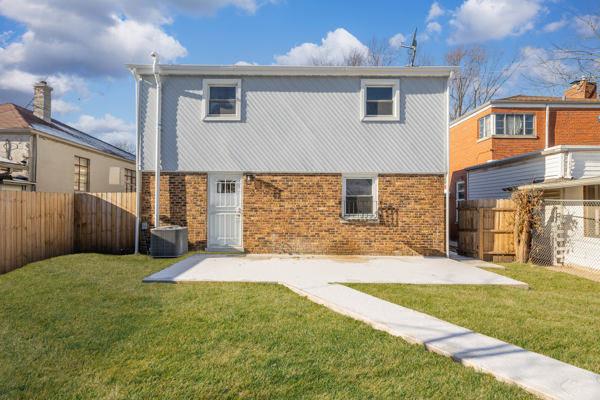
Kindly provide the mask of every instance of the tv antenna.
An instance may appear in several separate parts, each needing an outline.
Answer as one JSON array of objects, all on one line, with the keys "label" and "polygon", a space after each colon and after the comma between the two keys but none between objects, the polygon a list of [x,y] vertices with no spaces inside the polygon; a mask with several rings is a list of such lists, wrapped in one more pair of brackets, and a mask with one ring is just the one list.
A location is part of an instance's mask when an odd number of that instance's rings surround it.
[{"label": "tv antenna", "polygon": [[409,49],[409,65],[410,67],[414,67],[417,49],[417,42],[416,38],[417,32],[417,28],[415,28],[415,29],[412,36],[412,40],[410,45],[401,44],[400,47]]}]

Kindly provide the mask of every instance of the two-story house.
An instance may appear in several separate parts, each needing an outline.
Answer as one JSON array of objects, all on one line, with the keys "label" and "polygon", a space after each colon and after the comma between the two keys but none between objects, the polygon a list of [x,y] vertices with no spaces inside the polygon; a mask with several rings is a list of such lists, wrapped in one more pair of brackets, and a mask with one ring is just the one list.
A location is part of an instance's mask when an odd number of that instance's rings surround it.
[{"label": "two-story house", "polygon": [[491,101],[451,122],[450,126],[451,226],[451,238],[457,238],[457,208],[460,201],[465,200],[509,198],[513,189],[521,187],[536,187],[544,190],[544,196],[565,199],[600,199],[600,187],[595,185],[600,184],[600,106],[595,83],[582,79],[572,83],[562,97],[527,96],[519,95]]},{"label": "two-story house", "polygon": [[43,81],[34,84],[33,111],[11,103],[0,104],[0,190],[55,192],[112,192],[135,191],[135,156],[132,154],[52,118],[51,94],[52,88]]},{"label": "two-story house", "polygon": [[141,249],[148,249],[150,228],[164,223],[188,226],[190,247],[214,250],[242,250],[255,253],[284,253],[446,255],[446,195],[448,117],[448,80],[453,68],[441,67],[320,67],[158,65],[129,65],[137,80],[139,161],[142,184],[140,195]]}]

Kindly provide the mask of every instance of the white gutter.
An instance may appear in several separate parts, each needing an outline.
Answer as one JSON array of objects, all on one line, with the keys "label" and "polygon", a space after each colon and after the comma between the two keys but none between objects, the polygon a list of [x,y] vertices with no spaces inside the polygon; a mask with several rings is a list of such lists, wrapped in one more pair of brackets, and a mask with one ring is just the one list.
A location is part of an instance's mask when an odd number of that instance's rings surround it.
[{"label": "white gutter", "polygon": [[152,71],[154,75],[156,83],[156,89],[157,93],[156,98],[156,125],[155,148],[155,187],[154,210],[154,227],[156,228],[160,226],[160,216],[159,212],[160,208],[160,179],[161,157],[161,131],[162,127],[161,120],[161,101],[162,103],[161,94],[162,90],[160,77],[159,64],[159,57],[156,52],[152,52],[151,56],[153,59]]},{"label": "white gutter", "polygon": [[141,148],[141,138],[139,126],[139,102],[141,87],[141,77],[131,69],[132,76],[133,75],[136,87],[136,96],[135,100],[136,108],[135,122],[136,130],[136,168],[135,166],[136,174],[136,196],[135,219],[134,246],[135,255],[139,253],[139,238],[140,222],[141,200],[141,158],[140,154]]}]

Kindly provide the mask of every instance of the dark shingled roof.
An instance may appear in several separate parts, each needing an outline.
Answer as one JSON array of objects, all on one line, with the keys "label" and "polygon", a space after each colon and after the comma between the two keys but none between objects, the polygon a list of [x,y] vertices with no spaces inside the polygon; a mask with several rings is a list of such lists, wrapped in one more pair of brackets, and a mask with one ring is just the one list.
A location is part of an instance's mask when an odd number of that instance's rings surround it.
[{"label": "dark shingled roof", "polygon": [[119,148],[74,128],[55,119],[50,121],[46,121],[35,116],[32,111],[17,105],[10,103],[0,104],[0,129],[33,129],[66,141],[94,149],[101,152],[126,159],[132,161],[136,160],[134,155]]}]

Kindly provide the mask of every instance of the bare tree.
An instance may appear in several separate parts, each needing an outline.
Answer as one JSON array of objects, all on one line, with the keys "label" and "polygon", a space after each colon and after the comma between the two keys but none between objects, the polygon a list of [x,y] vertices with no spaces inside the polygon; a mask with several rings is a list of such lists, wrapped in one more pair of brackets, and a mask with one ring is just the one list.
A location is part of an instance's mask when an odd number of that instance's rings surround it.
[{"label": "bare tree", "polygon": [[112,145],[122,150],[135,155],[136,151],[135,145],[132,143],[126,140],[119,140],[111,142]]},{"label": "bare tree", "polygon": [[451,108],[451,119],[456,118],[481,105],[493,98],[504,84],[509,80],[516,70],[515,61],[502,65],[500,54],[490,56],[486,50],[480,46],[464,47],[460,46],[453,49],[446,53],[445,58],[447,64],[460,67],[459,71],[454,74],[450,86]]},{"label": "bare tree", "polygon": [[399,54],[398,50],[392,47],[387,39],[379,39],[374,37],[369,42],[366,50],[358,48],[353,49],[346,54],[342,61],[335,62],[323,56],[313,58],[310,63],[313,65],[324,66],[328,65],[349,66],[388,66],[393,65],[397,62]]}]

